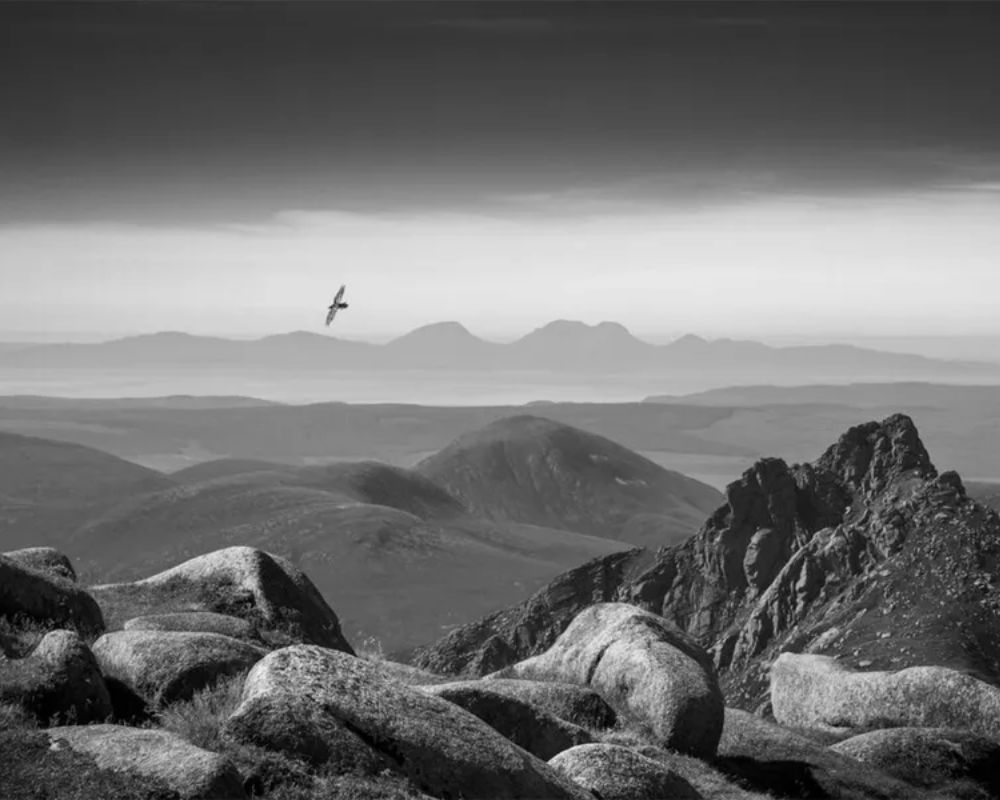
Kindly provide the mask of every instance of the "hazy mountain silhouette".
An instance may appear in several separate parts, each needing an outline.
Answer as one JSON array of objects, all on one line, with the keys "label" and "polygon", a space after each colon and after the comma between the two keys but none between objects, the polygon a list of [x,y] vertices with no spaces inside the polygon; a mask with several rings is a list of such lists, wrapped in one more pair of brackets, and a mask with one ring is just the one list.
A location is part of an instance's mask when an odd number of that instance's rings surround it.
[{"label": "hazy mountain silhouette", "polygon": [[428,368],[455,370],[549,370],[559,372],[606,374],[627,371],[668,374],[675,370],[707,372],[732,368],[751,376],[756,369],[776,374],[807,371],[809,375],[890,375],[901,379],[942,375],[1000,375],[1000,365],[984,362],[953,361],[839,345],[772,347],[757,342],[726,339],[708,341],[689,334],[667,345],[655,345],[638,339],[619,323],[605,322],[593,325],[558,319],[513,342],[500,344],[477,337],[456,321],[427,325],[382,345],[301,331],[247,341],[164,332],[87,344],[42,344],[0,351],[0,365],[11,368],[150,368],[155,366],[274,369],[308,366],[370,371]]},{"label": "hazy mountain silhouette", "polygon": [[493,363],[504,346],[475,336],[458,322],[449,321],[425,325],[386,343],[381,355],[391,363],[405,364],[409,367],[434,367],[447,368],[457,364],[481,364],[485,366]]},{"label": "hazy mountain silhouette", "polygon": [[854,383],[845,385],[817,384],[790,386],[758,385],[732,386],[681,395],[655,395],[645,398],[643,402],[732,407],[819,404],[834,404],[861,408],[894,406],[904,408],[926,407],[943,408],[973,407],[983,411],[1000,406],[1000,386],[945,385],[926,382]]},{"label": "hazy mountain silhouette", "polygon": [[535,330],[504,348],[504,365],[516,368],[553,368],[561,370],[577,370],[585,372],[618,371],[627,368],[641,368],[656,364],[659,348],[636,338],[624,326],[614,322],[603,322],[591,327],[579,321],[557,320]]},{"label": "hazy mountain silhouette", "polygon": [[562,528],[653,548],[682,540],[691,535],[723,498],[720,492],[702,483],[662,467],[609,439],[538,416],[522,415],[503,419],[464,435],[438,453],[421,461],[415,469],[446,489],[472,511],[486,517]]}]

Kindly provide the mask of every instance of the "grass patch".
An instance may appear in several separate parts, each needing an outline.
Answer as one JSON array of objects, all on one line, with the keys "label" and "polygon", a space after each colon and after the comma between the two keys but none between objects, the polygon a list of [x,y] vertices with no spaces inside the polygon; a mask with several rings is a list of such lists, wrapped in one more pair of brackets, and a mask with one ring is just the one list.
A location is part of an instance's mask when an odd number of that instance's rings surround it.
[{"label": "grass patch", "polygon": [[362,641],[355,649],[357,656],[373,662],[381,662],[386,660],[386,655],[381,641],[378,637],[370,636]]},{"label": "grass patch", "polygon": [[240,704],[243,686],[248,673],[244,671],[233,675],[224,677],[214,684],[198,691],[188,700],[171,704],[156,714],[154,720],[162,728],[180,736],[192,744],[210,751],[221,752],[226,746],[221,734],[222,726]]},{"label": "grass patch", "polygon": [[7,731],[36,729],[39,726],[36,717],[19,704],[12,703],[0,702],[0,732]]},{"label": "grass patch", "polygon": [[0,616],[0,652],[5,657],[11,659],[23,658],[31,653],[46,634],[56,629],[64,627],[51,622],[37,620],[26,616],[19,615],[14,617]]}]

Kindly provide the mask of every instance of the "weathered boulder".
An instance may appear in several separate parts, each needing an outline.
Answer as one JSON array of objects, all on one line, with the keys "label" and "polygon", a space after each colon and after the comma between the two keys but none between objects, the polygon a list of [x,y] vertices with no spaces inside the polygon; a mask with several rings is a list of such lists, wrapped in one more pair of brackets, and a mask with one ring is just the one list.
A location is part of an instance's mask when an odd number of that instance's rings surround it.
[{"label": "weathered boulder", "polygon": [[436,643],[416,648],[411,659],[415,666],[440,674],[461,677],[480,677],[544,651],[550,647],[579,613],[595,603],[614,601],[618,598],[620,586],[653,561],[653,554],[643,548],[597,558],[558,576],[549,584],[521,603],[498,611],[482,619],[456,628]]},{"label": "weathered boulder", "polygon": [[204,611],[193,611],[140,616],[128,620],[124,623],[123,630],[194,632],[212,633],[246,641],[262,644],[256,627],[250,621],[233,616]]},{"label": "weathered boulder", "polygon": [[594,605],[580,613],[548,651],[504,669],[496,676],[575,683],[591,687],[604,697],[620,716],[648,727],[660,744],[677,751],[705,757],[713,756],[723,727],[724,703],[711,659],[691,638],[665,619],[627,604],[609,603]]},{"label": "weathered boulder", "polygon": [[308,642],[354,654],[343,636],[338,618],[308,577],[286,560],[254,548],[235,546],[199,556],[151,577],[131,583],[108,584],[91,587],[91,591],[103,608],[112,629],[137,616],[179,612],[208,611],[242,618],[253,623],[267,640],[279,645],[297,642]]},{"label": "weathered boulder", "polygon": [[48,724],[51,720],[68,721],[78,724],[107,720],[112,714],[111,700],[96,659],[90,649],[77,633],[72,631],[58,630],[46,634],[31,654],[24,658],[9,660],[0,658],[0,702],[19,706],[34,715],[40,724]]},{"label": "weathered boulder", "polygon": [[493,691],[489,687],[496,681],[470,681],[420,687],[423,691],[453,703],[478,717],[515,744],[546,762],[560,752],[575,746],[592,742],[594,738],[587,730],[557,717],[550,713],[518,698]]},{"label": "weathered boulder", "polygon": [[46,730],[23,728],[4,729],[0,724],[0,751],[2,758],[0,769],[0,796],[6,800],[32,800],[44,798],[55,800],[89,800],[100,798],[111,800],[180,800],[180,795],[161,780],[133,772],[99,767],[91,755],[76,752],[63,744],[54,748]]},{"label": "weathered boulder", "polygon": [[831,749],[918,786],[945,790],[971,784],[978,787],[982,797],[1000,797],[1000,741],[966,731],[937,728],[888,728],[864,733],[833,745]]},{"label": "weathered boulder", "polygon": [[568,778],[604,800],[699,800],[702,796],[689,782],[659,762],[641,755],[632,749],[624,746],[608,744],[585,744],[565,751],[550,760],[549,764]]},{"label": "weathered boulder", "polygon": [[545,681],[521,680],[487,677],[485,681],[490,691],[516,698],[533,705],[576,725],[593,730],[611,729],[615,726],[617,719],[615,711],[599,693],[587,687],[575,684]]},{"label": "weathered boulder", "polygon": [[779,723],[792,727],[817,730],[844,738],[873,729],[906,727],[959,728],[996,738],[1000,737],[1000,689],[963,673],[941,667],[913,667],[894,672],[882,671],[859,672],[848,669],[832,658],[818,655],[783,653],[773,664],[771,670],[771,700],[774,716]]},{"label": "weathered boulder", "polygon": [[[241,703],[224,727],[226,735],[238,735],[244,718],[251,714],[261,721],[259,729],[273,731],[269,738],[258,737],[256,743],[269,749],[282,749],[288,740],[317,742],[341,725],[421,789],[433,795],[472,798],[574,798],[584,800],[586,793],[563,778],[540,760],[514,745],[479,719],[455,705],[387,677],[373,663],[336,651],[310,645],[295,645],[271,652],[255,665],[245,681]],[[312,705],[311,725],[316,725],[314,734],[300,729],[286,734],[280,720],[267,721],[269,709],[279,709],[291,701]]]},{"label": "weathered boulder", "polygon": [[224,757],[194,746],[173,733],[161,730],[131,728],[117,725],[93,725],[51,728],[46,731],[53,749],[65,747],[92,757],[101,768],[134,773],[162,781],[186,800],[245,800],[242,780],[234,765]]},{"label": "weathered boulder", "polygon": [[172,632],[133,630],[107,633],[95,642],[93,650],[107,682],[118,690],[130,693],[152,710],[175,701],[189,699],[196,691],[216,682],[221,678],[246,671],[266,654],[266,649],[233,638],[210,633]]},{"label": "weathered boulder", "polygon": [[874,797],[883,800],[911,800],[923,796],[910,784],[834,750],[823,743],[743,710],[726,708],[725,723],[714,766],[735,781],[756,791],[766,792],[768,797],[805,798],[812,800],[867,800]]},{"label": "weathered boulder", "polygon": [[304,761],[314,767],[323,767],[334,773],[359,772],[372,775],[394,766],[389,756],[374,749],[357,733],[349,729],[338,717],[330,715],[320,704],[311,699],[275,693],[260,695],[242,703],[238,710],[225,722],[224,735],[231,741],[272,751]]},{"label": "weathered boulder", "polygon": [[16,563],[42,573],[58,578],[76,582],[77,578],[76,573],[68,557],[60,551],[50,547],[31,547],[7,552],[2,554]]},{"label": "weathered boulder", "polygon": [[13,620],[24,618],[54,627],[71,628],[86,636],[99,633],[104,630],[104,620],[100,608],[94,598],[72,581],[25,565],[6,556],[0,555],[0,616]]}]

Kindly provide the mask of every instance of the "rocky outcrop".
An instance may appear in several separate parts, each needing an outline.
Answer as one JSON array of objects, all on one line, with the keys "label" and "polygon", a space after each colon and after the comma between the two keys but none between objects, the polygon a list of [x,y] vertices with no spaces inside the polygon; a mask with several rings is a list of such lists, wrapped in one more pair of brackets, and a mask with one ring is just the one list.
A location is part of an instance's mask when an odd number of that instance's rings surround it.
[{"label": "rocky outcrop", "polygon": [[94,654],[76,632],[61,630],[47,633],[28,657],[12,660],[0,659],[0,703],[19,706],[36,718],[39,724],[47,725],[53,720],[83,724],[106,721],[112,714],[111,699]]},{"label": "rocky outcrop", "polygon": [[[273,651],[255,665],[245,681],[241,703],[225,726],[227,735],[238,736],[248,714],[261,722],[257,729],[272,731],[268,739],[257,738],[257,745],[280,751],[290,741],[316,745],[336,731],[337,742],[351,735],[365,744],[375,756],[389,763],[393,770],[408,777],[419,789],[438,797],[494,798],[539,798],[586,800],[587,794],[539,760],[513,744],[475,716],[449,702],[386,677],[375,664],[340,652],[309,645],[297,645]],[[312,708],[306,719],[314,731],[301,730],[301,716],[283,717],[300,727],[293,733],[284,733],[279,719],[269,722],[272,712],[281,712],[290,702]]]},{"label": "rocky outcrop", "polygon": [[111,629],[136,616],[195,611],[206,611],[238,617],[254,624],[265,638],[279,645],[295,642],[305,642],[354,653],[341,632],[339,619],[307,576],[284,559],[253,548],[236,546],[199,556],[149,578],[131,583],[109,584],[92,587],[91,591],[104,609]]},{"label": "rocky outcrop", "polygon": [[94,598],[71,580],[40,570],[4,555],[0,555],[0,617],[13,621],[24,619],[53,628],[71,628],[86,636],[99,633],[104,630],[104,620],[100,608]]},{"label": "rocky outcrop", "polygon": [[664,619],[626,604],[607,603],[594,605],[580,613],[548,651],[504,669],[498,676],[575,683],[593,688],[623,717],[646,728],[657,743],[676,751],[703,757],[712,757],[723,726],[724,702],[710,658],[691,638]]},{"label": "rocky outcrop", "polygon": [[130,728],[117,725],[91,725],[53,728],[46,731],[53,749],[64,747],[92,757],[100,768],[134,773],[161,781],[185,800],[245,800],[242,781],[235,767],[224,757],[193,746],[175,734],[159,730]]},{"label": "rocky outcrop", "polygon": [[[485,684],[490,691],[520,700],[542,709],[561,719],[591,730],[602,730],[614,727],[617,720],[616,713],[600,694],[589,688],[575,684],[557,682],[508,679],[488,677]],[[467,682],[471,685],[478,685],[478,682]]]},{"label": "rocky outcrop", "polygon": [[965,731],[937,728],[889,728],[858,735],[832,746],[833,750],[920,787],[945,791],[964,790],[963,794],[992,798],[1000,797],[1000,741]]},{"label": "rocky outcrop", "polygon": [[578,745],[593,742],[593,736],[586,730],[518,698],[492,691],[490,687],[493,681],[472,681],[421,687],[423,691],[451,702],[476,716],[505,737],[528,752],[546,761],[563,751]]},{"label": "rocky outcrop", "polygon": [[604,800],[635,800],[639,798],[669,798],[673,800],[701,800],[702,796],[683,778],[659,762],[641,755],[630,748],[611,744],[585,744],[565,751],[550,760],[550,764],[568,778]]},{"label": "rocky outcrop", "polygon": [[106,680],[122,691],[132,694],[152,710],[173,702],[189,699],[195,692],[228,676],[247,671],[267,653],[265,649],[237,639],[210,633],[172,632],[132,630],[107,633],[95,642],[93,650]]},{"label": "rocky outcrop", "polygon": [[874,729],[907,727],[958,728],[1000,739],[1000,689],[963,673],[940,667],[915,667],[893,672],[876,671],[860,672],[848,669],[830,657],[785,653],[774,662],[771,672],[771,703],[776,721],[790,727],[812,729],[843,738]]},{"label": "rocky outcrop", "polygon": [[262,644],[259,633],[254,625],[247,620],[229,615],[199,611],[139,616],[126,621],[123,627],[125,631],[134,630],[212,633],[246,641]]},{"label": "rocky outcrop", "polygon": [[476,622],[458,627],[438,642],[415,650],[411,659],[413,665],[440,674],[461,677],[479,677],[544,651],[553,644],[578,613],[593,604],[615,600],[622,585],[652,561],[652,554],[645,550],[637,549],[598,558],[559,576],[524,602],[490,615]]},{"label": "rocky outcrop", "polygon": [[[597,601],[627,602],[669,619],[712,653],[728,702],[742,708],[761,708],[768,702],[768,665],[783,651],[837,654],[856,666],[884,669],[936,665],[970,672],[989,682],[1000,683],[1000,584],[995,577],[1000,558],[1000,515],[968,498],[956,473],[937,473],[910,417],[898,414],[850,428],[812,464],[790,465],[777,458],[763,458],[726,489],[726,501],[687,542],[662,548],[644,566],[628,556],[626,568],[611,571]],[[495,639],[479,624],[459,628],[437,643],[419,650],[416,657],[441,672],[460,671],[467,676],[483,670],[486,653],[496,662],[510,657],[533,632],[557,630],[565,618],[564,606],[556,601],[557,613],[548,612],[545,601],[558,587],[577,585],[568,572],[534,596],[534,618],[525,619],[527,604],[493,614],[500,630]],[[570,602],[579,612],[581,591]]]},{"label": "rocky outcrop", "polygon": [[8,552],[2,555],[20,565],[41,572],[56,578],[76,582],[77,578],[76,573],[68,557],[57,549],[50,547],[31,547]]}]

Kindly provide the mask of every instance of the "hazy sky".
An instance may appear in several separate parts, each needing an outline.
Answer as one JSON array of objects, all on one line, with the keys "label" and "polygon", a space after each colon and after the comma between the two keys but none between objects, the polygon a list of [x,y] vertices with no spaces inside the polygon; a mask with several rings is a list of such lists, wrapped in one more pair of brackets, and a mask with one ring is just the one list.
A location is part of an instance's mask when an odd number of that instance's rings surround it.
[{"label": "hazy sky", "polygon": [[1000,333],[1000,5],[993,3],[737,3],[411,2],[3,3],[0,19],[0,329],[129,332],[175,329],[240,335],[321,328],[325,306],[339,283],[348,282],[351,306],[330,331],[348,338],[400,333],[422,323],[456,318],[480,335],[512,337],[554,318],[619,321],[651,339],[690,331],[708,335]]}]

